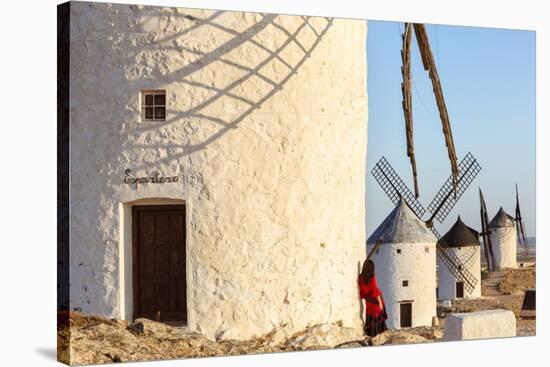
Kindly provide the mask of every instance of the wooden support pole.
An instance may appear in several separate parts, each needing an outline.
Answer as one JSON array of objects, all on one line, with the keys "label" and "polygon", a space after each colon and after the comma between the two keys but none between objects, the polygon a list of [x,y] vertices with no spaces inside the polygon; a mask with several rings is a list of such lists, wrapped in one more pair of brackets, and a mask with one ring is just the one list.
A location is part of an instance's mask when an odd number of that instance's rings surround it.
[{"label": "wooden support pole", "polygon": [[450,122],[444,99],[440,81],[431,49],[429,43],[426,30],[424,24],[414,24],[414,29],[424,68],[429,72],[429,76],[432,82],[434,92],[442,123],[443,131],[448,152],[449,159],[451,164],[451,169],[453,177],[453,183],[455,194],[456,195],[457,180],[459,175],[456,153],[452,133]]},{"label": "wooden support pole", "polygon": [[411,53],[412,27],[410,23],[405,23],[404,35],[402,35],[403,43],[401,54],[402,58],[402,66],[401,68],[403,80],[401,86],[403,98],[402,104],[403,108],[405,122],[407,145],[407,156],[409,157],[412,168],[415,196],[417,199],[419,196],[419,191],[417,179],[417,173],[415,156],[414,151],[413,131],[412,108],[411,79]]}]

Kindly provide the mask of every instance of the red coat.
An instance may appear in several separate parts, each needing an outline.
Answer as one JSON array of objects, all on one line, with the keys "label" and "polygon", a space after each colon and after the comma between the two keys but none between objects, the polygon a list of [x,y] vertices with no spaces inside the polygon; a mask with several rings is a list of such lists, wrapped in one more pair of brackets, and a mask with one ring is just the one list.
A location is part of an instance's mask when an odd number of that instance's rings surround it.
[{"label": "red coat", "polygon": [[376,278],[377,277],[373,276],[368,283],[364,283],[361,276],[359,276],[358,281],[360,295],[360,299],[361,298],[366,300],[366,313],[371,316],[378,317],[381,311],[377,301],[376,297],[382,297],[381,291],[377,286]]}]

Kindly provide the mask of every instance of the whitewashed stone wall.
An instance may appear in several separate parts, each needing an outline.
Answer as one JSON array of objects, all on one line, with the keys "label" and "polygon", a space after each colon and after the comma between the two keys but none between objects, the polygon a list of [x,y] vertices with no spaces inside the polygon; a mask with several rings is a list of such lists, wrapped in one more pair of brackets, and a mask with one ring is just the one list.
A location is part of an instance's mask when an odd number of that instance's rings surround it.
[{"label": "whitewashed stone wall", "polygon": [[443,340],[448,341],[468,340],[494,338],[512,337],[516,336],[516,317],[512,311],[500,309],[494,310],[486,310],[467,313],[463,313],[451,314],[446,317],[444,331]]},{"label": "whitewashed stone wall", "polygon": [[517,234],[515,226],[511,226],[507,227],[499,227],[491,229],[491,240],[497,269],[513,268],[517,268]]},{"label": "whitewashed stone wall", "polygon": [[[384,297],[388,319],[386,323],[389,329],[400,329],[400,301],[412,301],[412,327],[423,326],[432,326],[432,316],[436,316],[436,245],[434,241],[430,243],[402,243],[394,244],[386,243],[379,246],[378,251],[373,255],[372,259],[375,264],[375,271],[378,285]],[[403,280],[408,280],[408,286],[403,286]]]},{"label": "whitewashed stone wall", "polygon": [[[464,298],[474,298],[481,297],[481,257],[480,246],[465,246],[463,247],[449,247],[447,251],[452,251],[460,260],[462,264],[475,278],[478,281],[470,294],[465,284],[464,291]],[[452,300],[456,298],[456,277],[451,273],[446,265],[445,265],[438,256],[437,261],[439,272],[438,280],[439,286],[439,299],[446,300]]]},{"label": "whitewashed stone wall", "polygon": [[[211,337],[248,338],[288,322],[292,331],[314,324],[342,320],[345,326],[360,327],[360,305],[356,283],[359,262],[364,259],[365,227],[365,165],[367,137],[366,51],[366,21],[267,15],[248,13],[86,3],[75,2],[71,8],[70,234],[71,306],[87,313],[127,318],[132,316],[130,205],[183,199],[187,207],[187,295],[189,328]],[[140,90],[167,89],[167,122],[140,122]],[[138,177],[158,173],[182,178],[179,183],[128,185],[123,183],[124,170],[128,168]]]}]

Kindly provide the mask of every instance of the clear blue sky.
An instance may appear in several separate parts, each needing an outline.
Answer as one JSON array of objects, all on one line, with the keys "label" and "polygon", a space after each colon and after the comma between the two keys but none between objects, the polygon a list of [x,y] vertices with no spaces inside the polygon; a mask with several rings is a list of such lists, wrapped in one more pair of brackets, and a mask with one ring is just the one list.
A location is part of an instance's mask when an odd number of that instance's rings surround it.
[{"label": "clear blue sky", "polygon": [[[482,187],[491,220],[501,205],[513,217],[515,210],[515,182],[519,185],[521,207],[528,236],[535,236],[535,128],[535,31],[435,25],[427,25],[427,31],[441,81],[459,160],[471,151],[483,168],[443,224],[435,223],[440,233],[447,231],[460,214],[465,223],[477,230],[480,230],[478,187]],[[406,142],[401,93],[401,35],[404,23],[376,21],[369,21],[367,48],[369,113],[367,167],[367,235],[371,234],[391,210],[393,205],[371,175],[370,170],[383,154],[413,191],[411,167],[406,152]],[[423,68],[415,37],[413,34],[412,63],[414,140],[421,202],[426,208],[450,173],[450,165],[430,79]]]}]

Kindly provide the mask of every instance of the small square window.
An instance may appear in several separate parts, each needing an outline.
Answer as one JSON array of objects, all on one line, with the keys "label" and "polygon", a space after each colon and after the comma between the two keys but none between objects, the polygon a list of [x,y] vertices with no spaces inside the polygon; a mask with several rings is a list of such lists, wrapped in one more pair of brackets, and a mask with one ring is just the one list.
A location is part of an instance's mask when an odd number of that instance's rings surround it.
[{"label": "small square window", "polygon": [[429,253],[429,248],[427,245],[424,249],[426,253]]},{"label": "small square window", "polygon": [[403,288],[404,287],[408,287],[408,280],[403,280],[402,283]]},{"label": "small square window", "polygon": [[397,254],[401,254],[401,249],[398,249],[396,250]]},{"label": "small square window", "polygon": [[141,99],[141,103],[142,121],[166,121],[166,90],[146,90],[141,92],[142,97]]}]

